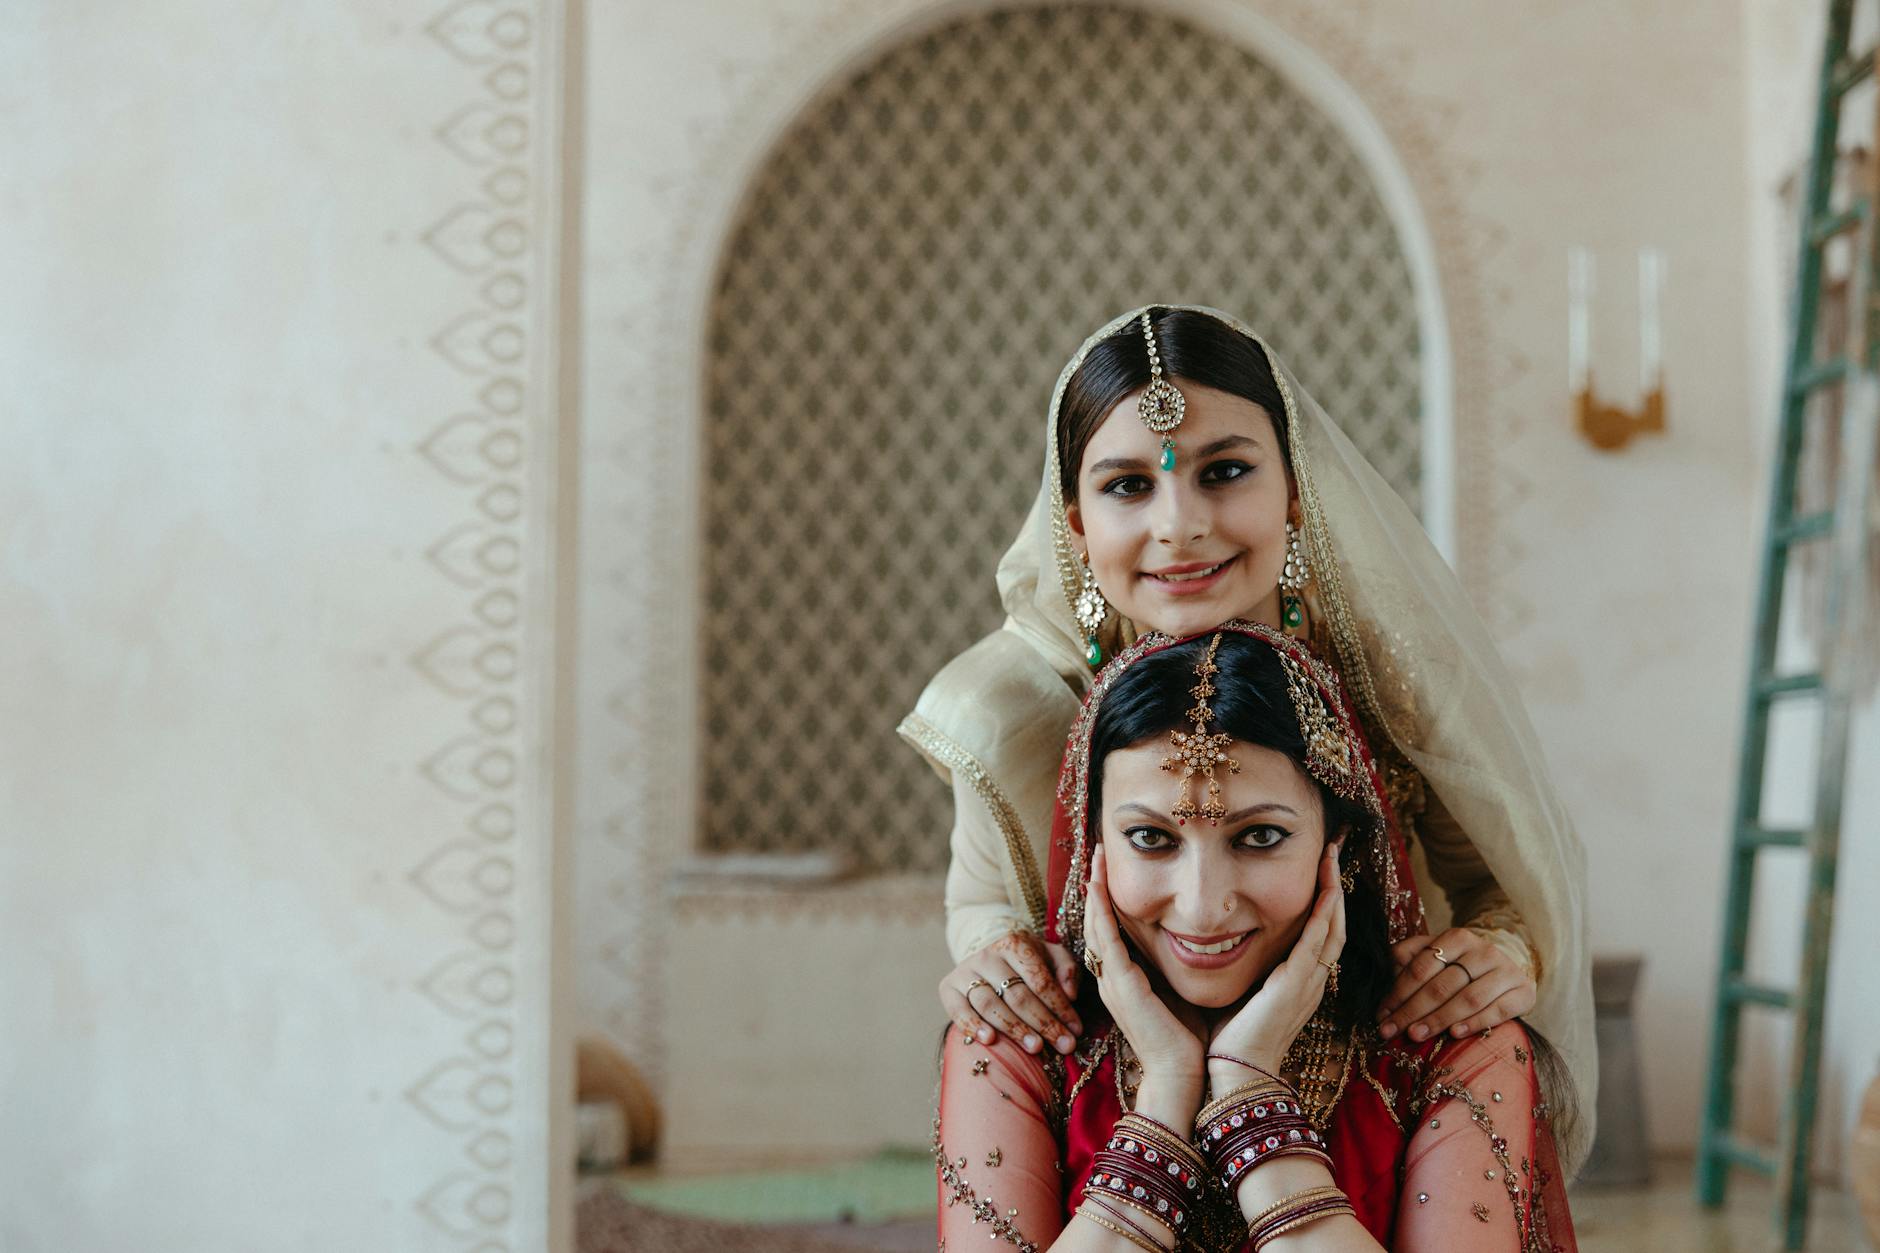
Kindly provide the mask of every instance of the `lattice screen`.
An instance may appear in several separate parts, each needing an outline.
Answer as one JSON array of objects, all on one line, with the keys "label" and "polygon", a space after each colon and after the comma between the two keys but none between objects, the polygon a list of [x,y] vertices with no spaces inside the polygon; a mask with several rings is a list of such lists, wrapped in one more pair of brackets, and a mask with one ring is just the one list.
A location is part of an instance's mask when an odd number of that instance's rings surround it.
[{"label": "lattice screen", "polygon": [[1337,128],[1256,58],[1219,37],[1155,14],[1075,6],[978,15],[895,48],[805,112],[763,168],[725,255],[711,324],[704,473],[706,575],[702,845],[719,850],[849,849],[873,870],[938,870],[946,865],[951,803],[942,784],[891,730],[938,666],[1001,620],[992,573],[1040,482],[1044,414],[1058,369],[1084,336],[1116,313],[1145,301],[1194,301],[1233,311],[1261,330],[1386,477],[1415,505],[1418,480],[1418,336],[1409,271],[1375,189]]}]

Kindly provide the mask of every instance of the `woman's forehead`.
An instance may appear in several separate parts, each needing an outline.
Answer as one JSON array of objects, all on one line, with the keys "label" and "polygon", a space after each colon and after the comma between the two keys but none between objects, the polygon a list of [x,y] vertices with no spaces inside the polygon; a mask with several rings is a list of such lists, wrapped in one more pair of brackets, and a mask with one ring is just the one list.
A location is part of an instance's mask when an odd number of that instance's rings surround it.
[{"label": "woman's forehead", "polygon": [[[1319,812],[1316,787],[1291,758],[1276,750],[1230,740],[1226,755],[1241,768],[1236,772],[1223,765],[1215,768],[1215,779],[1221,784],[1224,804],[1230,812],[1268,801],[1284,804],[1303,814]],[[1181,781],[1180,768],[1164,769],[1174,746],[1165,735],[1113,750],[1104,758],[1102,783],[1104,808],[1112,813],[1127,804],[1144,804],[1164,810],[1173,805]]]},{"label": "woman's forehead", "polygon": [[[1252,438],[1264,449],[1274,447],[1275,431],[1273,420],[1264,407],[1244,397],[1176,377],[1173,381],[1182,393],[1185,403],[1185,417],[1175,433],[1179,439],[1213,438],[1230,433]],[[1091,438],[1091,447],[1103,442],[1132,441],[1139,435],[1151,443],[1159,444],[1161,437],[1143,424],[1136,407],[1144,389],[1138,387],[1111,409]]]}]

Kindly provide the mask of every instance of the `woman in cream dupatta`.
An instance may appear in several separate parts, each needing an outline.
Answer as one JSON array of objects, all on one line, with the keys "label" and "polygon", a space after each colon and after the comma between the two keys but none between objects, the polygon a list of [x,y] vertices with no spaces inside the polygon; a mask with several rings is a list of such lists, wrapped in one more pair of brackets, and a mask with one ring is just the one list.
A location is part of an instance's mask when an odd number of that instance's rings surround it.
[{"label": "woman in cream dupatta", "polygon": [[[1581,1114],[1561,1151],[1570,1177],[1590,1145],[1595,1071],[1583,851],[1547,774],[1537,741],[1509,673],[1459,583],[1412,513],[1252,330],[1224,313],[1194,306],[1150,306],[1121,315],[1089,337],[1060,373],[1047,416],[1043,484],[1025,524],[997,568],[1005,624],[942,668],[899,729],[953,785],[957,813],[947,890],[949,947],[957,961],[1015,931],[1044,933],[1052,800],[1065,737],[1093,678],[1073,609],[1082,576],[1059,476],[1058,419],[1067,386],[1091,349],[1154,310],[1182,309],[1214,319],[1265,348],[1285,405],[1284,425],[1311,582],[1305,591],[1310,645],[1335,668],[1350,695],[1402,827],[1413,834],[1420,880],[1404,889],[1445,900],[1453,918],[1526,965],[1538,984],[1538,1003],[1523,1017],[1553,1043],[1567,1067]],[[1136,637],[1136,625],[1111,614],[1098,641],[1107,657]]]}]

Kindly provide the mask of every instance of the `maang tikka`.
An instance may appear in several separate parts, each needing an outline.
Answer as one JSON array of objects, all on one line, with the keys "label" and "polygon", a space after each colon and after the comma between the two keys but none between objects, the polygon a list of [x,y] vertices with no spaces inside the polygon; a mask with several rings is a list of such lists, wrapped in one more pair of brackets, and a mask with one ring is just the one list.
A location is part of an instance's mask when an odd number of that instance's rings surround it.
[{"label": "maang tikka", "polygon": [[1152,379],[1138,402],[1138,415],[1150,430],[1162,437],[1160,464],[1163,471],[1172,472],[1177,464],[1173,433],[1185,417],[1185,399],[1177,388],[1164,377],[1149,312],[1143,312],[1140,320],[1146,342]]},{"label": "maang tikka", "polygon": [[[1169,731],[1174,751],[1163,761],[1162,770],[1181,773],[1180,790],[1172,814],[1181,824],[1198,815],[1216,824],[1226,815],[1219,782],[1215,774],[1215,766],[1224,766],[1231,775],[1241,771],[1238,761],[1227,756],[1225,750],[1232,737],[1224,732],[1211,733],[1208,728],[1214,717],[1207,700],[1217,691],[1211,680],[1218,671],[1215,659],[1223,635],[1216,632],[1195,671],[1197,682],[1190,690],[1196,702],[1187,714],[1194,727],[1193,732]],[[1206,802],[1197,809],[1191,794],[1191,781],[1198,774],[1207,780]]]}]

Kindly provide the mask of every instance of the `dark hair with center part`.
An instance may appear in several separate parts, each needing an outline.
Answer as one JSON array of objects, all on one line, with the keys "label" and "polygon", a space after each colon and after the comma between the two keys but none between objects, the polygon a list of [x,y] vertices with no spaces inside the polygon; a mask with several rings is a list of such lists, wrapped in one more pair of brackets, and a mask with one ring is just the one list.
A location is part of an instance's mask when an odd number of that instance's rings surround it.
[{"label": "dark hair with center part", "polygon": [[[1260,406],[1270,418],[1288,473],[1291,467],[1284,403],[1268,356],[1258,343],[1211,316],[1190,310],[1151,310],[1151,320],[1164,373],[1177,381],[1184,380],[1238,396]],[[1146,344],[1139,318],[1093,346],[1067,383],[1057,418],[1058,470],[1065,500],[1077,499],[1076,482],[1084,453],[1098,428],[1119,403],[1152,380]]]},{"label": "dark hair with center part", "polygon": [[[1366,864],[1376,831],[1368,814],[1357,804],[1338,795],[1304,770],[1307,750],[1279,658],[1271,644],[1239,633],[1224,631],[1216,657],[1215,694],[1210,698],[1215,728],[1237,740],[1284,754],[1314,784],[1321,803],[1326,840],[1347,837],[1340,854],[1340,866]],[[1102,762],[1111,751],[1152,740],[1166,741],[1170,730],[1188,730],[1195,671],[1213,637],[1202,636],[1146,656],[1119,675],[1104,697],[1091,731],[1087,820],[1092,843],[1100,837]],[[1383,899],[1368,877],[1360,877],[1346,900],[1347,941],[1340,960],[1340,993],[1333,1011],[1340,1024],[1368,1023],[1394,978]]]}]

